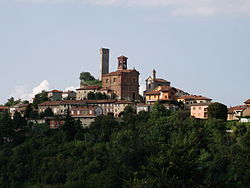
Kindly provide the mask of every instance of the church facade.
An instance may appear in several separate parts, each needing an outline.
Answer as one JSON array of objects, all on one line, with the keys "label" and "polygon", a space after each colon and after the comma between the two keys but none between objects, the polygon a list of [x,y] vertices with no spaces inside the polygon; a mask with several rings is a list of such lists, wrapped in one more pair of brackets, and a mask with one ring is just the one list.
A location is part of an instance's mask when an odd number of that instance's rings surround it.
[{"label": "church facade", "polygon": [[139,95],[139,74],[140,74],[137,70],[133,69],[127,69],[127,60],[128,58],[124,56],[120,56],[119,58],[118,56],[118,66],[117,71],[102,75],[102,87],[113,92],[114,97],[120,100],[134,100],[138,99]]}]

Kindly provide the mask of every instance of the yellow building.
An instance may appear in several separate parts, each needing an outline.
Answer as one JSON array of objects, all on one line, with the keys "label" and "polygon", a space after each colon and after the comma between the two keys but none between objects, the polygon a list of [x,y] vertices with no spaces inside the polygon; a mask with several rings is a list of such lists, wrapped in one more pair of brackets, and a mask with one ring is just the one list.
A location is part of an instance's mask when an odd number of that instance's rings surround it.
[{"label": "yellow building", "polygon": [[176,101],[176,95],[175,95],[177,91],[174,87],[166,86],[158,86],[152,91],[147,92],[145,93],[146,99],[146,103],[149,104],[153,104],[157,101],[159,101],[165,103],[170,103]]}]

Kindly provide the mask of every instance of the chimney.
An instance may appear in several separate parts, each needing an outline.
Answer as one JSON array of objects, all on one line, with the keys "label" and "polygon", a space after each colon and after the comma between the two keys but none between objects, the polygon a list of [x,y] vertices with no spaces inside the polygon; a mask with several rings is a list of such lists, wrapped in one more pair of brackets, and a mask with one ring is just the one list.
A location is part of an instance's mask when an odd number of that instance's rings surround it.
[{"label": "chimney", "polygon": [[109,49],[103,48],[101,48],[100,51],[100,76],[99,80],[102,80],[102,76],[105,74],[108,74],[109,72]]}]

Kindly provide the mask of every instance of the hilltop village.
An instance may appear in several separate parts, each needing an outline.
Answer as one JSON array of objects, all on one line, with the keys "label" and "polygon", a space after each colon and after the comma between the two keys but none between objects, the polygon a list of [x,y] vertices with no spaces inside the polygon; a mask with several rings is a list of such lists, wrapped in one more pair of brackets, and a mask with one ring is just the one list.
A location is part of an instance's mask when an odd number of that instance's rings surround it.
[{"label": "hilltop village", "polygon": [[[117,59],[117,70],[110,72],[109,69],[109,49],[101,48],[100,51],[100,74],[99,81],[89,82],[86,80],[81,80],[80,87],[74,91],[68,91],[64,92],[59,90],[45,91],[42,93],[46,95],[46,101],[38,102],[36,109],[33,107],[37,114],[44,114],[49,111],[54,115],[49,117],[45,115],[43,118],[36,118],[32,119],[37,123],[43,123],[48,122],[52,128],[57,128],[62,125],[64,116],[68,114],[73,118],[81,121],[83,127],[88,127],[94,120],[97,116],[104,115],[111,115],[118,119],[121,117],[126,106],[131,106],[138,113],[141,111],[151,111],[153,105],[157,102],[161,103],[168,109],[176,110],[180,109],[188,111],[189,115],[199,119],[208,119],[208,106],[212,103],[212,99],[199,95],[191,95],[187,92],[172,86],[170,81],[168,81],[163,78],[158,78],[156,70],[153,70],[151,75],[146,79],[146,89],[143,93],[143,96],[139,94],[139,78],[140,72],[134,68],[129,70],[128,62],[128,58],[124,56],[119,56]],[[245,105],[241,105],[234,107],[230,107],[228,110],[228,120],[239,120],[243,122],[250,122],[249,115],[250,117],[250,99],[245,102]],[[30,104],[18,104],[9,107],[5,106],[1,106],[0,111],[9,111],[12,119],[16,111],[21,113],[23,116]]]}]

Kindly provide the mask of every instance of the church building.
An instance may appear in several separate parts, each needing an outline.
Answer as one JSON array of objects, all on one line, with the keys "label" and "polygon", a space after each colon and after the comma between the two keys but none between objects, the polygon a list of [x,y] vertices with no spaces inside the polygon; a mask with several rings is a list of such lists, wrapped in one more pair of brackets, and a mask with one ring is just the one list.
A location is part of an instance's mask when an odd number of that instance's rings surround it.
[{"label": "church building", "polygon": [[128,58],[124,56],[120,56],[119,58],[118,56],[118,66],[117,71],[108,73],[106,74],[102,74],[102,87],[108,90],[112,90],[114,97],[120,100],[134,100],[138,99],[139,95],[139,74],[140,74],[137,70],[133,69],[128,69],[127,66],[127,60]]}]

